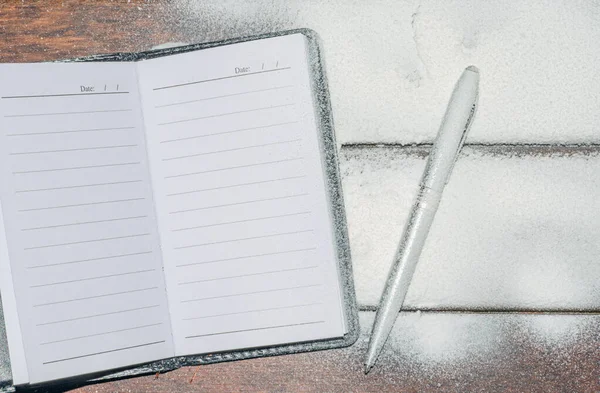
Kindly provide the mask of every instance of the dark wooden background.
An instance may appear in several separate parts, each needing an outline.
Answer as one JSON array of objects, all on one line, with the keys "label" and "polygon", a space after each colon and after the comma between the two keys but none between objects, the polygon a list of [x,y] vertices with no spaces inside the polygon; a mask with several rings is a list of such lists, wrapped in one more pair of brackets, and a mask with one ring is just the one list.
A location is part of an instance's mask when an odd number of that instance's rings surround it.
[{"label": "dark wooden background", "polygon": [[[480,355],[473,353],[474,360],[451,363],[418,360],[402,352],[402,345],[386,349],[378,367],[366,377],[362,372],[362,361],[366,348],[367,333],[373,312],[365,309],[361,313],[363,333],[358,343],[351,348],[198,367],[190,367],[163,374],[79,387],[80,392],[217,392],[253,391],[268,392],[302,391],[311,392],[412,392],[433,391],[456,392],[472,391],[547,392],[600,392],[600,314],[586,313],[580,316],[590,320],[591,327],[578,332],[568,346],[534,345],[520,333],[508,334],[495,353]],[[146,50],[165,42],[202,42],[210,39],[203,17],[181,13],[182,1],[66,1],[0,0],[0,62],[31,62],[57,60],[95,54]],[[461,325],[464,318],[480,317],[483,324],[494,323],[486,312],[451,312],[447,324]],[[500,314],[500,320],[519,318],[519,313]],[[248,34],[259,33],[250,26],[243,33]],[[556,321],[573,316],[555,315]]]}]

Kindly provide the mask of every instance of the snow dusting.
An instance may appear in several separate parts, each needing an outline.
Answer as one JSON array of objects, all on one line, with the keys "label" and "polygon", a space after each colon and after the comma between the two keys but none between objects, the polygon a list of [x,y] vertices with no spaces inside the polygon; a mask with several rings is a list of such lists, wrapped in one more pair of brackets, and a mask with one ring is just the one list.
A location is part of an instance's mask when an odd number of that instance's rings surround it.
[{"label": "snow dusting", "polygon": [[[524,309],[570,310],[589,309],[598,310],[600,305],[600,265],[597,260],[600,253],[600,171],[600,151],[545,147],[520,148],[516,151],[485,147],[466,147],[459,158],[445,192],[415,273],[405,304],[407,308]],[[343,182],[357,292],[359,304],[373,306],[377,304],[396,248],[416,192],[428,149],[389,147],[355,148],[342,148]]]},{"label": "snow dusting", "polygon": [[302,27],[312,28],[322,37],[338,138],[340,143],[419,143],[433,141],[454,84],[465,66],[476,64],[481,70],[480,107],[468,143],[600,143],[600,74],[596,71],[600,54],[600,6],[596,1],[584,0],[557,3],[549,0],[525,1],[514,0],[502,1],[452,0],[448,1],[344,0],[324,1],[314,0],[204,1],[180,0],[175,3],[175,17],[185,42],[203,42]]}]

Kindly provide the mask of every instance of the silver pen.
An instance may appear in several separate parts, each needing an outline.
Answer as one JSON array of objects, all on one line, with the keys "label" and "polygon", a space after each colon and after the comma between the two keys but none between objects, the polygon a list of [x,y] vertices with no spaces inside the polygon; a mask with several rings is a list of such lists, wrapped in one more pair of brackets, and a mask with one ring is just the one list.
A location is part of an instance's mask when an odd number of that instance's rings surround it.
[{"label": "silver pen", "polygon": [[388,337],[402,306],[419,258],[439,204],[444,187],[448,181],[459,152],[463,144],[474,117],[478,101],[479,71],[476,66],[468,66],[456,84],[422,176],[418,193],[407,222],[388,277],[376,315],[370,340],[365,365],[365,373],[368,373],[373,366]]}]

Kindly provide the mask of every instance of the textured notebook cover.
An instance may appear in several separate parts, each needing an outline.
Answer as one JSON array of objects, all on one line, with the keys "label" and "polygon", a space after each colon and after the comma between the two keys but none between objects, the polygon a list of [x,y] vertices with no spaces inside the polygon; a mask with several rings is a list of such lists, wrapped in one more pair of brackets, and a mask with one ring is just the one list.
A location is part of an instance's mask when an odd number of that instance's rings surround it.
[{"label": "textured notebook cover", "polygon": [[7,340],[1,301],[0,302],[0,391],[3,391],[11,386],[12,379],[11,372],[10,362],[8,350]]},{"label": "textured notebook cover", "polygon": [[[77,385],[167,371],[182,367],[236,360],[328,349],[351,346],[359,337],[358,314],[352,272],[350,251],[339,170],[338,166],[337,153],[327,82],[318,37],[314,31],[307,29],[296,29],[282,32],[216,42],[184,46],[138,53],[122,53],[94,56],[69,60],[78,62],[89,61],[134,61],[159,57],[248,41],[299,33],[304,35],[308,42],[308,54],[310,70],[312,75],[313,91],[319,125],[321,146],[334,229],[337,246],[339,267],[347,321],[348,334],[341,338],[261,348],[204,355],[178,357],[103,375],[83,381],[76,379],[62,382],[68,385]],[[0,304],[0,392],[12,391],[10,369],[4,323]]]}]

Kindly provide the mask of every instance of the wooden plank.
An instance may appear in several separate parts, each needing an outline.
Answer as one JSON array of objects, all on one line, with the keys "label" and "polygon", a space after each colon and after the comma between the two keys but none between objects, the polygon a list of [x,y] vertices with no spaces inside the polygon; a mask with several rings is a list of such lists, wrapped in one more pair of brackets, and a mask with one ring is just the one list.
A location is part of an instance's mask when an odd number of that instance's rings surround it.
[{"label": "wooden plank", "polygon": [[165,2],[151,2],[135,0],[131,1],[76,1],[72,0],[58,1],[43,0],[32,2],[11,1],[0,4],[0,62],[29,62],[50,61],[98,54],[147,50],[153,46],[173,39],[171,31],[172,21],[169,12],[172,8],[167,7]]},{"label": "wooden plank", "polygon": [[[600,272],[598,238],[600,231],[600,174],[600,145],[575,146],[487,145],[469,145],[464,148],[456,164],[431,228],[405,302],[405,309],[463,310],[576,311],[600,311]],[[403,227],[412,206],[430,147],[420,146],[385,146],[362,145],[341,147],[340,164],[358,302],[361,306],[375,307],[379,300]]]},{"label": "wooden plank", "polygon": [[571,315],[464,313],[403,313],[397,322],[386,348],[377,365],[368,376],[363,374],[363,359],[374,312],[361,312],[362,335],[357,344],[350,348],[195,367],[188,367],[157,376],[149,376],[83,387],[76,391],[81,393],[127,391],[162,392],[418,392],[426,391],[455,392],[473,391],[532,392],[600,392],[599,366],[600,352],[600,315]]}]

